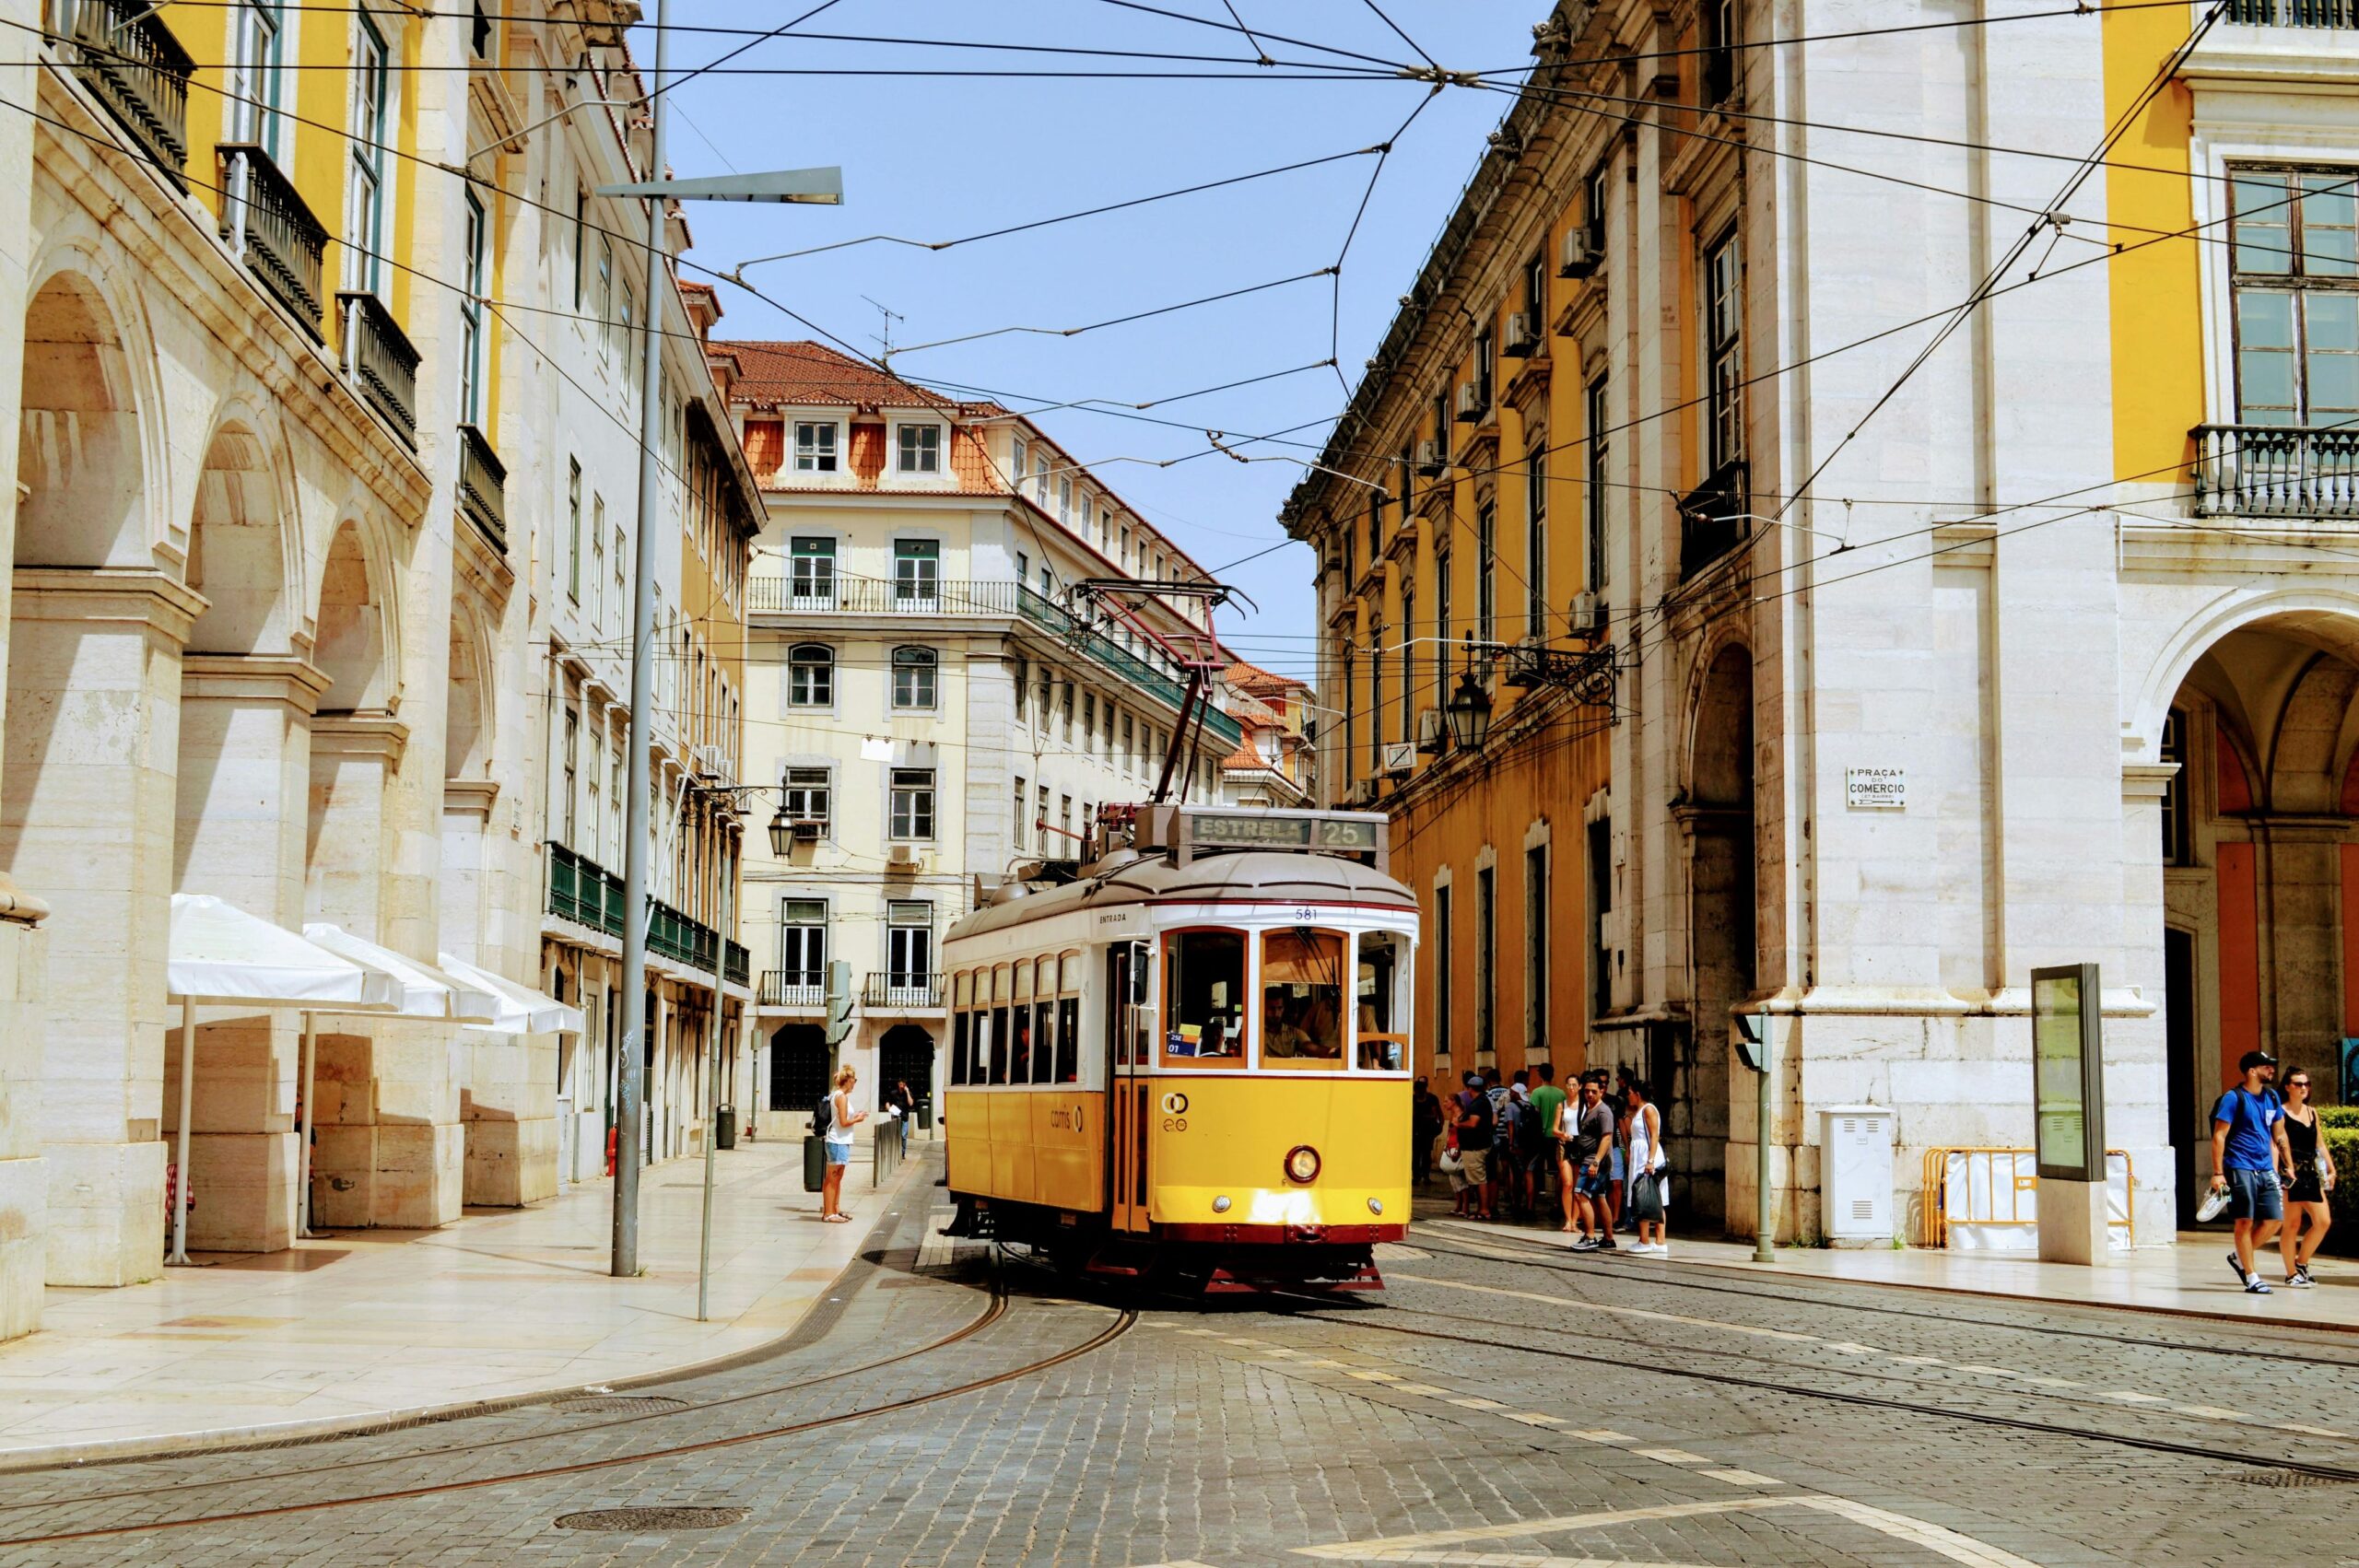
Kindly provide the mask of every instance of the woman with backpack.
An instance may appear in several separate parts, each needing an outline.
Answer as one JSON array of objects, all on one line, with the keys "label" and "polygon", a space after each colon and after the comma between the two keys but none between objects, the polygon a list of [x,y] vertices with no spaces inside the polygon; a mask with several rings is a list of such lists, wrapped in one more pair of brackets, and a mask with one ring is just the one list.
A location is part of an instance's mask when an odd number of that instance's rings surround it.
[{"label": "woman with backpack", "polygon": [[857,1078],[851,1065],[840,1066],[834,1076],[834,1087],[824,1102],[828,1114],[822,1132],[825,1142],[827,1163],[823,1184],[823,1223],[849,1223],[851,1217],[841,1210],[840,1191],[851,1153],[853,1126],[866,1118],[866,1113],[853,1106],[851,1092]]},{"label": "woman with backpack", "polygon": [[1633,1080],[1627,1087],[1628,1123],[1626,1171],[1628,1206],[1637,1229],[1638,1244],[1630,1249],[1635,1255],[1667,1257],[1665,1172],[1668,1163],[1662,1148],[1661,1117],[1643,1080]]}]

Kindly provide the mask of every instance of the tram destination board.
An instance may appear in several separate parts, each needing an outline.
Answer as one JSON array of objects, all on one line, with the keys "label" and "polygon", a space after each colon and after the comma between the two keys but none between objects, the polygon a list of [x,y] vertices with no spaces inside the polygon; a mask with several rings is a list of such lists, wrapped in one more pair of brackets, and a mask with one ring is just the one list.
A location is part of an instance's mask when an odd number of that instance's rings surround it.
[{"label": "tram destination board", "polygon": [[1382,870],[1387,857],[1387,821],[1380,813],[1250,810],[1207,810],[1163,806],[1141,811],[1139,848],[1162,849],[1181,863],[1201,854],[1239,850],[1321,853],[1362,860]]}]

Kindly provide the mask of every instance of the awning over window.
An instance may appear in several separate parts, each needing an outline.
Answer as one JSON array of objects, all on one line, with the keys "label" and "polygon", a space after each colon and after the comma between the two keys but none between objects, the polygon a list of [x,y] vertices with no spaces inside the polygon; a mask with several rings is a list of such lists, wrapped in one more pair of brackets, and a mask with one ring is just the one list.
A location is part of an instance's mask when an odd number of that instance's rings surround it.
[{"label": "awning over window", "polygon": [[175,999],[207,1004],[257,1003],[313,1011],[383,1012],[399,1006],[399,986],[392,977],[357,964],[289,930],[205,894],[173,895],[168,951],[168,993]]},{"label": "awning over window", "polygon": [[585,1029],[582,1011],[446,954],[440,954],[441,968],[456,978],[467,982],[493,994],[499,1003],[494,1022],[480,1026],[490,1032],[507,1034],[560,1033],[581,1035]]},{"label": "awning over window", "polygon": [[456,977],[440,969],[360,937],[329,922],[308,922],[302,930],[305,939],[362,966],[385,974],[399,987],[398,1012],[404,1016],[477,1024],[494,1023],[499,1013],[500,999],[487,989]]}]

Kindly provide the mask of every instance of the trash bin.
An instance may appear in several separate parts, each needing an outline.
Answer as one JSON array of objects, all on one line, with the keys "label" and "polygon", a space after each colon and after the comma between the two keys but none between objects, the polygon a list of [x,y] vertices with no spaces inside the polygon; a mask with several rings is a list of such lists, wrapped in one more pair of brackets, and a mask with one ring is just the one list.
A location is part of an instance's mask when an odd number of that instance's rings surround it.
[{"label": "trash bin", "polygon": [[804,1185],[806,1192],[818,1192],[823,1189],[827,1163],[827,1156],[824,1138],[807,1134],[804,1140]]},{"label": "trash bin", "polygon": [[933,1130],[933,1109],[931,1101],[919,1101],[915,1108],[918,1125],[920,1129],[929,1134]]},{"label": "trash bin", "polygon": [[734,1150],[737,1141],[737,1119],[734,1106],[725,1105],[716,1107],[715,1123],[715,1141],[718,1150]]}]

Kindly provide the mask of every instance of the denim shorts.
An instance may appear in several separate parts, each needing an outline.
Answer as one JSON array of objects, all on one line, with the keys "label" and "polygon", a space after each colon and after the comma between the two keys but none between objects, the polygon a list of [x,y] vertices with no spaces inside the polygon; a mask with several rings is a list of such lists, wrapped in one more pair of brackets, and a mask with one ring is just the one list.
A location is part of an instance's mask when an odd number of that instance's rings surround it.
[{"label": "denim shorts", "polygon": [[1602,1166],[1593,1172],[1577,1164],[1576,1169],[1576,1191],[1592,1197],[1604,1197],[1608,1193],[1611,1178],[1606,1169]]},{"label": "denim shorts", "polygon": [[825,1142],[827,1164],[832,1166],[845,1166],[849,1164],[851,1154],[852,1145],[850,1141],[839,1142],[830,1140]]},{"label": "denim shorts", "polygon": [[2230,1218],[2236,1220],[2279,1221],[2283,1219],[2283,1193],[2276,1171],[2230,1168],[2225,1173],[2231,1195]]}]

